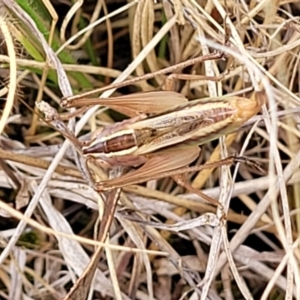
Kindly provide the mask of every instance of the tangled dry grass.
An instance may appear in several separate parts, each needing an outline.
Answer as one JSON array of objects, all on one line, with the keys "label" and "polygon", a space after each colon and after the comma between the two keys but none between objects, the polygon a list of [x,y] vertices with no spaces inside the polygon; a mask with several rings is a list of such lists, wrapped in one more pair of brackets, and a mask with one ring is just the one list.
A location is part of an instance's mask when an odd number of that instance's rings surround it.
[{"label": "tangled dry grass", "polygon": [[[296,1],[171,0],[155,2],[151,0],[121,1],[65,1],[22,1],[0,0],[2,102],[0,126],[0,208],[1,216],[0,299],[101,299],[300,299],[299,236],[300,227],[299,142],[299,18],[300,4]],[[43,120],[35,104],[44,101],[59,111],[62,119],[67,113],[59,106],[61,98],[146,74],[215,51],[225,52],[226,59],[198,64],[176,72],[212,76],[225,75],[217,82],[196,80],[177,83],[175,89],[190,99],[227,95],[250,98],[258,91],[264,91],[268,100],[261,113],[235,132],[202,146],[196,165],[214,161],[234,153],[254,159],[265,171],[257,171],[247,164],[205,170],[187,175],[185,179],[194,187],[222,203],[226,214],[205,202],[196,195],[187,193],[168,177],[98,194],[86,180],[86,168],[82,157],[75,152],[69,140]],[[68,122],[69,128],[81,136],[122,120],[123,116],[105,107],[93,106]],[[164,85],[166,74],[117,90],[107,90],[100,97],[156,90]],[[95,180],[108,178],[105,171],[92,161],[87,165]]]}]

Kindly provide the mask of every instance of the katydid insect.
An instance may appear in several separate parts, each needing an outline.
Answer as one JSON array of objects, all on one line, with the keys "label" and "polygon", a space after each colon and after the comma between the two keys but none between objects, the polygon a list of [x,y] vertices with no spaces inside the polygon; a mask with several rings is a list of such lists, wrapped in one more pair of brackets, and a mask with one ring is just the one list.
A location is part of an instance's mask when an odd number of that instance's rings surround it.
[{"label": "katydid insect", "polygon": [[[212,164],[193,167],[186,167],[198,157],[200,150],[198,146],[236,130],[250,118],[258,113],[265,101],[263,94],[259,92],[254,99],[250,99],[239,97],[225,97],[211,98],[189,101],[181,94],[171,91],[155,91],[134,94],[106,99],[84,99],[77,95],[63,100],[61,105],[68,107],[88,106],[98,104],[110,107],[128,115],[130,119],[106,127],[93,133],[90,141],[81,144],[82,153],[85,157],[103,161],[112,166],[122,166],[141,167],[118,178],[101,181],[95,184],[95,189],[101,192],[124,186],[143,182],[154,179],[171,176],[179,183],[178,175],[190,171],[232,163],[236,158],[231,157]],[[187,188],[203,197],[210,202],[217,205],[218,201],[205,196],[187,184],[182,184]],[[72,139],[69,133],[68,138]]]}]

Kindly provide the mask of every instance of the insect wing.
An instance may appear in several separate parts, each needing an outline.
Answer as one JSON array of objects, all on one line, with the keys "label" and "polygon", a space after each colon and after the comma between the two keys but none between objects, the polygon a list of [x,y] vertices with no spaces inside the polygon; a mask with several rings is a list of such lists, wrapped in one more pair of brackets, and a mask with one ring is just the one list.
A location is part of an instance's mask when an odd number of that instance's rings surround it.
[{"label": "insect wing", "polygon": [[169,130],[158,132],[157,136],[151,137],[148,141],[146,140],[144,144],[139,146],[137,150],[133,153],[136,155],[141,155],[157,151],[160,149],[166,148],[171,146],[175,146],[183,143],[195,134],[197,133],[199,127],[201,127],[204,122],[203,120],[199,120],[196,122],[192,122],[183,124],[178,126],[174,128],[169,128]]},{"label": "insect wing", "polygon": [[197,147],[191,147],[193,148],[188,148],[183,151],[182,149],[178,149],[162,151],[155,154],[141,167],[134,171],[128,173],[118,178],[103,181],[96,185],[99,189],[108,190],[112,188],[121,187],[128,185],[135,184],[143,182],[150,180],[164,177],[168,176],[167,172],[189,165],[193,161],[199,156],[200,149]]}]

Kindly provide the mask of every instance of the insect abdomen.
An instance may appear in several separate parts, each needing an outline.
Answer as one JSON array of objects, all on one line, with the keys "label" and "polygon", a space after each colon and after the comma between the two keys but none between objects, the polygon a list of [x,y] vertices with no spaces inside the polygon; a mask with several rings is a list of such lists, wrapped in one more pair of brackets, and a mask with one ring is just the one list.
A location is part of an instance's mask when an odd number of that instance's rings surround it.
[{"label": "insect abdomen", "polygon": [[90,155],[95,157],[104,155],[108,157],[111,156],[116,156],[129,154],[133,152],[137,147],[136,137],[134,132],[128,132],[124,131],[117,132],[117,133],[107,137],[102,137],[94,141],[88,146],[83,148],[83,154],[86,156]]}]

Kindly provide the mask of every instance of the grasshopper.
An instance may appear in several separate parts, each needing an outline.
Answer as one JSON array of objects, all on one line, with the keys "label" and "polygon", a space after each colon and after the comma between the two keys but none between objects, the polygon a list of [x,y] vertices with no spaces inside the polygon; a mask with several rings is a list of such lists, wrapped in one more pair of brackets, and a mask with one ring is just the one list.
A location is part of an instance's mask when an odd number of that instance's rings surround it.
[{"label": "grasshopper", "polygon": [[[249,99],[241,97],[222,97],[201,99],[189,101],[182,95],[173,91],[154,91],[138,93],[106,99],[96,98],[85,98],[89,93],[68,97],[62,100],[62,106],[67,108],[93,105],[97,104],[104,105],[122,112],[131,118],[95,131],[89,141],[81,143],[79,147],[83,155],[87,160],[92,159],[105,162],[108,167],[121,166],[139,168],[117,178],[105,180],[95,183],[95,189],[100,192],[122,187],[164,177],[171,176],[180,184],[213,204],[218,205],[218,201],[207,196],[180,180],[179,174],[233,163],[242,159],[232,156],[217,162],[200,166],[188,167],[199,155],[200,150],[198,146],[239,129],[245,122],[258,113],[265,102],[265,98],[262,93],[257,93],[255,99]],[[75,139],[69,133],[67,137],[76,143]],[[215,59],[217,55],[213,54],[208,59]]]}]

